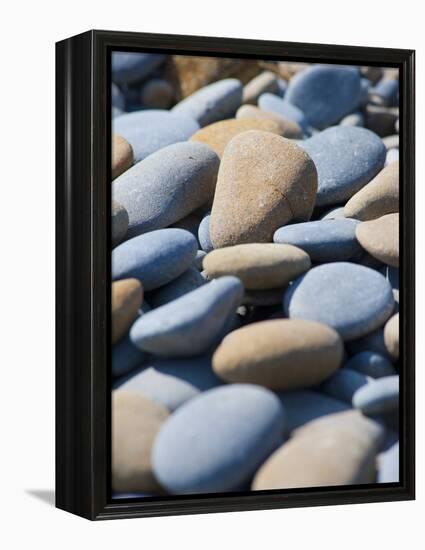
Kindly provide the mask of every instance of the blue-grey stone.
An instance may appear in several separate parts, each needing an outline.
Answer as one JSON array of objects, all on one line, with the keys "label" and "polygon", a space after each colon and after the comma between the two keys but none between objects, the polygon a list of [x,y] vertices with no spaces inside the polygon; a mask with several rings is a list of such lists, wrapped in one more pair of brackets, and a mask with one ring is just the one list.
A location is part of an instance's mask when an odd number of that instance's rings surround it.
[{"label": "blue-grey stone", "polygon": [[220,120],[234,116],[235,112],[240,106],[242,102],[243,87],[239,80],[232,78],[228,78],[213,83],[201,88],[181,101],[173,107],[172,112],[178,114],[190,117],[198,122],[200,126],[204,126]]},{"label": "blue-grey stone", "polygon": [[116,107],[117,108],[121,111],[125,111],[125,99],[123,94],[120,89],[116,84],[112,83],[111,88],[111,101],[112,107]]},{"label": "blue-grey stone", "polygon": [[194,290],[183,296],[148,313],[134,323],[130,332],[131,341],[140,348],[159,356],[178,357],[188,357],[203,353],[220,338],[230,319],[233,319],[242,299],[243,293],[243,285],[237,277],[227,276],[216,279]]},{"label": "blue-grey stone", "polygon": [[121,84],[129,84],[140,81],[148,76],[161,64],[165,61],[166,56],[162,54],[131,52],[114,52],[112,55],[112,64],[111,68],[112,72],[112,81]]},{"label": "blue-grey stone", "polygon": [[379,327],[388,319],[394,309],[394,300],[391,287],[384,277],[378,272],[369,268],[348,262],[335,262],[317,266],[296,279],[287,290],[284,297],[284,310],[288,317],[293,318],[313,320],[326,324],[334,328],[344,340],[359,338]]},{"label": "blue-grey stone", "polygon": [[196,255],[193,266],[194,265],[199,271],[202,271],[203,269],[203,260],[207,253],[203,250],[198,250],[196,254]]},{"label": "blue-grey stone", "polygon": [[119,387],[123,390],[142,393],[147,398],[163,405],[172,412],[190,399],[205,391],[223,384],[212,370],[210,353],[195,358],[173,359],[155,359],[147,361],[144,368],[128,377]]},{"label": "blue-grey stone", "polygon": [[155,152],[147,158],[131,167],[113,181],[112,192],[113,199],[123,206],[128,211],[129,221],[127,235],[131,237],[155,230],[164,228],[182,219],[208,201],[213,198],[220,160],[214,151],[204,143],[194,142],[175,143]]},{"label": "blue-grey stone", "polygon": [[325,212],[320,218],[322,220],[331,220],[345,218],[344,211],[344,206],[338,206],[330,209]]},{"label": "blue-grey stone", "polygon": [[153,308],[157,308],[178,298],[205,284],[206,280],[195,267],[190,267],[188,270],[168,284],[163,286],[158,289],[151,292],[148,299]]},{"label": "blue-grey stone", "polygon": [[378,474],[377,479],[378,483],[395,483],[399,482],[399,442],[397,441],[394,445],[384,452],[379,455],[377,460],[378,466]]},{"label": "blue-grey stone", "polygon": [[286,119],[297,123],[305,133],[308,133],[308,124],[303,112],[298,108],[285,100],[282,99],[274,94],[268,93],[263,93],[258,100],[258,106],[263,110],[267,112],[275,113]]},{"label": "blue-grey stone", "polygon": [[288,82],[285,80],[281,78],[277,78],[277,84],[278,88],[277,95],[282,98],[283,98],[286,92],[288,86]]},{"label": "blue-grey stone", "polygon": [[345,218],[341,219],[331,219],[292,224],[284,226],[276,230],[273,237],[274,243],[293,245],[305,251],[310,257],[313,262],[331,262],[347,260],[353,258],[357,254],[361,253],[362,249],[356,238],[355,231],[356,225],[360,222],[357,220]]},{"label": "blue-grey stone", "polygon": [[396,106],[398,102],[399,85],[398,80],[394,79],[383,79],[377,83],[377,84],[370,92],[370,97],[373,103],[377,105],[386,106]]},{"label": "blue-grey stone", "polygon": [[384,339],[383,328],[381,327],[357,339],[355,339],[347,343],[347,347],[350,354],[352,355],[366,351],[369,351],[377,353],[386,357],[388,357],[388,352],[385,345]]},{"label": "blue-grey stone", "polygon": [[164,110],[141,110],[128,113],[113,119],[112,126],[113,132],[119,134],[129,142],[133,149],[135,164],[156,151],[174,143],[186,141],[199,129],[199,124],[192,118],[186,115],[174,113]]},{"label": "blue-grey stone", "polygon": [[114,280],[134,277],[142,282],[144,290],[149,291],[171,282],[189,268],[195,257],[197,249],[197,242],[194,236],[185,230],[174,228],[168,228],[151,232],[128,240],[116,247],[112,252],[112,279]]},{"label": "blue-grey stone", "polygon": [[199,226],[198,233],[198,239],[202,249],[204,251],[207,253],[212,251],[214,248],[211,242],[209,229],[210,221],[210,213],[208,213],[202,220]]},{"label": "blue-grey stone", "polygon": [[374,381],[358,390],[353,397],[353,406],[359,409],[366,415],[378,415],[394,411],[398,409],[399,399],[399,376],[395,375],[381,378]]},{"label": "blue-grey stone", "polygon": [[387,376],[395,375],[396,373],[395,369],[387,357],[373,351],[364,351],[354,355],[344,364],[344,368],[350,369],[356,371],[372,378],[381,378]]},{"label": "blue-grey stone", "polygon": [[247,384],[233,384],[210,390],[191,400],[180,408],[164,422],[155,440],[152,455],[153,469],[156,477],[169,493],[180,494],[221,492],[239,490],[245,487],[261,464],[283,441],[285,425],[285,415],[284,410],[277,396],[264,388]]},{"label": "blue-grey stone", "polygon": [[358,106],[361,92],[360,75],[356,68],[338,66],[314,65],[295,75],[290,82],[285,97],[287,101],[302,110],[308,123],[313,127],[321,129],[337,122],[344,116]]},{"label": "blue-grey stone", "polygon": [[144,364],[147,358],[147,354],[135,346],[131,341],[127,333],[121,340],[112,347],[111,361],[112,375],[115,377],[120,377],[125,375]]},{"label": "blue-grey stone", "polygon": [[355,393],[358,389],[369,383],[369,378],[363,374],[347,368],[343,368],[338,370],[320,385],[320,391],[334,398],[344,402],[352,406],[352,400]]}]

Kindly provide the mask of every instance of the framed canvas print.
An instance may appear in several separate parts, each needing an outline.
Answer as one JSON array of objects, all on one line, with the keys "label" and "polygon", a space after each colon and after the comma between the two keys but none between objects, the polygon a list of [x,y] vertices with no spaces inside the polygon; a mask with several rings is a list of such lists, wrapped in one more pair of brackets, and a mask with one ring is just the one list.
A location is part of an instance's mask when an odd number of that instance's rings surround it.
[{"label": "framed canvas print", "polygon": [[414,499],[414,51],[404,50],[98,31],[87,32],[56,44],[57,95],[57,209],[56,506],[89,519],[104,519]]}]

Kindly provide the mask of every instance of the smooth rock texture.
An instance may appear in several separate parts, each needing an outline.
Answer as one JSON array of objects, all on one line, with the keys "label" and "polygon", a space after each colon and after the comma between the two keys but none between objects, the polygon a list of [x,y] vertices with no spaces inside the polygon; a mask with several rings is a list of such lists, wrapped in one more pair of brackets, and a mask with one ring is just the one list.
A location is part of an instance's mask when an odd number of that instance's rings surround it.
[{"label": "smooth rock texture", "polygon": [[301,145],[310,156],[315,164],[318,172],[318,188],[316,202],[316,206],[323,206],[343,203],[368,183],[384,166],[386,154],[386,149],[381,139],[368,129],[356,127],[336,126],[327,129],[302,142]]},{"label": "smooth rock texture", "polygon": [[130,84],[142,80],[148,76],[160,65],[164,62],[166,56],[162,54],[130,52],[113,52],[112,57],[112,63],[111,67],[112,73],[112,81],[121,84]]},{"label": "smooth rock texture", "polygon": [[315,65],[299,73],[290,80],[285,96],[286,101],[299,108],[304,114],[309,124],[315,128],[322,129],[337,122],[356,107],[359,101],[361,92],[360,75],[356,68],[350,67]]},{"label": "smooth rock texture", "polygon": [[168,228],[150,232],[131,239],[121,244],[112,251],[112,280],[131,278],[135,278],[141,281],[145,290],[149,291],[171,282],[189,268],[195,257],[197,249],[197,243],[195,237],[185,230],[174,228]]},{"label": "smooth rock texture", "polygon": [[399,377],[397,376],[390,376],[378,379],[367,385],[359,389],[355,394],[353,398],[353,406],[359,409],[366,415],[372,416],[393,411],[398,409],[399,399]]},{"label": "smooth rock texture", "polygon": [[174,91],[170,83],[165,80],[156,78],[158,79],[151,79],[142,87],[140,95],[142,104],[147,108],[152,109],[168,109],[173,102],[174,96]]},{"label": "smooth rock texture", "polygon": [[243,287],[239,279],[232,277],[222,277],[190,292],[179,298],[144,315],[133,325],[130,333],[131,339],[140,349],[162,356],[175,357],[190,357],[207,351],[210,346],[217,342],[230,319],[235,313],[242,299]]},{"label": "smooth rock texture", "polygon": [[335,329],[345,341],[361,337],[382,325],[392,313],[394,305],[394,300],[391,287],[387,280],[379,273],[369,268],[346,262],[336,262],[317,266],[298,278],[286,291],[284,299],[284,309],[287,316],[296,319],[308,319],[326,324]]},{"label": "smooth rock texture", "polygon": [[129,217],[127,212],[124,206],[113,200],[111,207],[111,228],[112,246],[114,247],[118,245],[124,238],[126,236],[129,222]]},{"label": "smooth rock texture", "polygon": [[343,355],[343,344],[337,332],[325,325],[310,321],[281,319],[255,323],[234,331],[225,337],[213,355],[213,370],[223,380],[234,383],[252,383],[278,390],[287,390],[310,387],[318,384],[335,372],[341,364]]},{"label": "smooth rock texture", "polygon": [[308,155],[299,147],[289,140],[268,132],[248,131],[233,138],[227,146],[220,165],[210,222],[210,237],[214,248],[254,242],[272,242],[273,231],[292,220],[304,221],[309,219],[313,210],[317,186],[317,174],[314,164]]},{"label": "smooth rock texture", "polygon": [[151,459],[151,450],[156,436],[161,426],[169,414],[164,407],[145,398],[139,394],[122,391],[113,391],[112,396],[112,486],[114,491],[121,492],[140,492],[159,491],[159,486],[152,472]]},{"label": "smooth rock texture", "polygon": [[272,71],[264,71],[248,82],[244,87],[242,101],[245,104],[249,104],[256,105],[258,99],[261,94],[266,92],[277,93],[279,90],[278,78]]},{"label": "smooth rock texture", "polygon": [[385,345],[389,353],[393,359],[399,359],[399,325],[400,323],[399,318],[399,314],[397,313],[388,320],[384,328],[384,339]]},{"label": "smooth rock texture", "polygon": [[282,442],[285,425],[284,410],[278,398],[271,392],[263,388],[250,385],[233,385],[213,389],[206,392],[190,401],[178,409],[163,426],[156,439],[152,455],[153,466],[156,477],[167,491],[174,494],[202,493],[239,490],[245,486],[260,465]]},{"label": "smooth rock texture", "polygon": [[112,189],[113,198],[125,207],[129,215],[128,235],[132,237],[151,231],[164,228],[182,219],[208,201],[213,198],[219,165],[219,159],[215,152],[205,144],[192,142],[184,142],[170,145],[151,155],[143,161],[138,163],[114,181]]},{"label": "smooth rock texture", "polygon": [[113,133],[112,140],[112,178],[113,180],[127,170],[133,163],[133,151],[131,145],[123,137]]},{"label": "smooth rock texture", "polygon": [[112,375],[117,378],[127,375],[132,371],[142,366],[147,361],[147,354],[138,348],[132,343],[128,333],[121,340],[112,347],[111,364]]},{"label": "smooth rock texture", "polygon": [[297,107],[273,94],[265,93],[259,97],[258,104],[259,108],[264,111],[274,113],[297,124],[304,132],[309,133],[308,123],[303,112]]},{"label": "smooth rock texture", "polygon": [[172,110],[173,113],[190,117],[199,123],[201,127],[226,118],[232,117],[242,102],[242,83],[237,79],[224,79],[208,85],[198,90],[178,103]]},{"label": "smooth rock texture", "polygon": [[214,250],[207,255],[203,261],[203,267],[210,279],[226,275],[234,275],[240,279],[246,289],[273,289],[286,286],[294,278],[308,270],[311,266],[309,255],[294,246],[286,245],[278,245],[271,243],[252,243],[223,248]]},{"label": "smooth rock texture", "polygon": [[356,371],[345,367],[338,370],[320,385],[320,391],[329,396],[344,402],[351,406],[353,397],[356,391],[368,383],[368,377]]},{"label": "smooth rock texture", "polygon": [[205,253],[211,252],[214,248],[211,241],[209,228],[211,216],[209,212],[208,214],[204,216],[199,226],[198,231],[198,239],[202,249]]},{"label": "smooth rock texture", "polygon": [[139,280],[134,279],[125,279],[113,282],[112,287],[111,312],[112,318],[111,322],[112,326],[112,344],[115,344],[127,331],[136,317],[143,300],[143,288]]},{"label": "smooth rock texture", "polygon": [[383,428],[375,422],[363,417],[357,411],[348,411],[327,416],[313,421],[297,430],[292,438],[278,449],[261,467],[254,478],[252,490],[261,490],[287,488],[316,487],[373,483],[376,477],[375,460],[383,435]]},{"label": "smooth rock texture", "polygon": [[303,132],[300,126],[295,122],[277,114],[277,113],[265,111],[253,105],[242,105],[236,113],[236,119],[253,118],[263,120],[271,120],[277,123],[280,129],[280,135],[289,139],[301,139],[303,135]]},{"label": "smooth rock texture", "polygon": [[344,214],[346,217],[353,218],[363,221],[372,220],[391,213],[395,213],[399,211],[399,163],[397,161],[387,166],[370,182],[353,196],[346,204],[344,208]]},{"label": "smooth rock texture", "polygon": [[373,351],[364,351],[354,355],[344,364],[344,368],[356,371],[372,378],[380,378],[396,374],[396,371],[390,361],[384,356]]},{"label": "smooth rock texture", "polygon": [[305,251],[314,262],[331,262],[349,260],[363,251],[357,241],[355,232],[356,226],[359,222],[355,220],[342,218],[343,219],[332,219],[315,221],[289,225],[279,228],[274,234],[273,239],[275,243],[293,245]]},{"label": "smooth rock texture", "polygon": [[206,283],[206,281],[195,267],[190,267],[188,270],[171,282],[150,293],[149,298],[149,302],[152,307],[155,308],[159,307],[176,299],[192,291]]},{"label": "smooth rock texture", "polygon": [[134,155],[134,162],[136,163],[145,158],[156,151],[174,143],[186,141],[199,129],[199,124],[192,118],[186,115],[178,114],[163,110],[142,110],[125,114],[121,116],[114,118],[112,124],[113,132],[122,136],[129,142],[132,147]]},{"label": "smooth rock texture", "polygon": [[399,213],[392,213],[370,221],[360,223],[356,228],[356,235],[357,239],[363,248],[373,257],[390,266],[395,267],[399,267]]},{"label": "smooth rock texture", "polygon": [[324,213],[320,218],[322,220],[333,220],[338,219],[345,218],[344,211],[344,206],[338,206],[332,208]]}]

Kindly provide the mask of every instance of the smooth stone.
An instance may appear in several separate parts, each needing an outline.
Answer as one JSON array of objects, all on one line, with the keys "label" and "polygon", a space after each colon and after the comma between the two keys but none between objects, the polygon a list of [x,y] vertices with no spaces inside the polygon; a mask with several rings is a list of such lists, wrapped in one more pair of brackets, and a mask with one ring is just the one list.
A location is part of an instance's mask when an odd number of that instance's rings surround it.
[{"label": "smooth stone", "polygon": [[195,257],[197,249],[197,243],[195,237],[185,230],[174,228],[168,228],[150,232],[128,240],[121,244],[112,251],[112,280],[131,278],[135,278],[141,281],[145,290],[149,291],[171,282],[189,268]]},{"label": "smooth stone", "polygon": [[147,359],[147,354],[138,348],[132,343],[128,333],[121,340],[112,347],[111,361],[112,367],[112,375],[117,378],[124,376],[143,365]]},{"label": "smooth stone", "polygon": [[306,221],[310,218],[314,205],[317,186],[317,174],[313,161],[301,148],[289,140],[268,132],[248,131],[233,138],[227,146],[220,165],[210,222],[210,236],[214,249],[237,244],[271,242],[275,230],[292,220]]},{"label": "smooth stone", "polygon": [[363,351],[352,356],[344,365],[344,369],[346,368],[364,374],[364,375],[375,379],[387,376],[395,375],[396,371],[390,361],[384,356],[373,351]]},{"label": "smooth stone", "polygon": [[112,246],[114,247],[118,245],[124,238],[126,236],[129,222],[129,217],[127,211],[124,206],[113,200],[111,206],[111,230]]},{"label": "smooth stone", "polygon": [[345,367],[338,370],[320,385],[320,391],[334,398],[347,403],[351,406],[353,397],[356,391],[360,388],[369,383],[368,377],[356,371]]},{"label": "smooth stone", "polygon": [[175,105],[172,110],[173,113],[190,117],[196,121],[202,127],[217,121],[234,116],[235,112],[241,104],[243,90],[241,82],[238,79],[230,78],[217,81],[198,90]]},{"label": "smooth stone", "polygon": [[343,345],[340,336],[331,327],[310,321],[278,319],[250,324],[227,335],[218,347],[213,356],[213,370],[219,377],[227,382],[256,384],[276,390],[287,390],[312,387],[322,382],[338,369],[341,364],[343,356]]},{"label": "smooth stone", "polygon": [[220,338],[226,325],[235,313],[241,301],[243,293],[243,287],[239,279],[232,277],[223,277],[198,288],[173,301],[162,306],[148,313],[139,319],[131,328],[130,336],[133,343],[143,350],[160,356],[177,357],[190,357],[204,352]]},{"label": "smooth stone", "polygon": [[163,426],[155,441],[152,456],[153,469],[157,478],[163,487],[171,494],[205,493],[231,491],[244,488],[263,461],[282,443],[285,426],[285,414],[279,399],[271,392],[263,388],[250,385],[232,385],[212,389],[191,400],[176,411]]},{"label": "smooth stone", "polygon": [[133,151],[130,144],[122,137],[113,133],[112,140],[112,179],[115,179],[133,165]]},{"label": "smooth stone", "polygon": [[157,78],[149,80],[142,88],[140,94],[141,102],[146,108],[153,109],[168,109],[173,102],[174,96],[174,90],[170,83],[165,80]]},{"label": "smooth stone", "polygon": [[361,252],[361,248],[357,242],[355,230],[359,222],[355,220],[342,218],[343,219],[333,219],[314,221],[289,225],[279,228],[274,234],[273,239],[275,243],[293,245],[305,251],[310,257],[313,262],[331,262],[348,260]]},{"label": "smooth stone", "polygon": [[193,142],[183,142],[170,145],[154,153],[144,160],[138,163],[114,181],[112,189],[113,198],[123,205],[127,210],[129,217],[128,236],[134,236],[151,231],[164,228],[182,219],[213,198],[219,165],[219,159],[215,152],[205,144]]},{"label": "smooth stone", "polygon": [[365,126],[379,136],[383,137],[394,134],[395,123],[399,116],[399,109],[394,107],[385,107],[368,104],[365,109]]},{"label": "smooth stone", "polygon": [[377,353],[386,357],[388,357],[388,353],[385,346],[384,339],[383,328],[381,327],[357,339],[355,339],[347,343],[348,352],[353,355],[359,353],[366,351],[369,351]]},{"label": "smooth stone", "polygon": [[198,250],[196,254],[196,256],[193,263],[194,267],[200,271],[204,270],[203,269],[203,260],[205,257],[207,253],[203,250]]},{"label": "smooth stone", "polygon": [[113,81],[119,84],[130,84],[142,80],[151,74],[157,67],[163,63],[166,58],[166,56],[162,54],[129,52],[113,52],[111,68]]},{"label": "smooth stone", "polygon": [[386,348],[393,359],[399,359],[399,326],[400,322],[399,318],[399,314],[397,313],[390,318],[387,322],[384,328],[384,340]]},{"label": "smooth stone", "polygon": [[364,117],[362,113],[358,112],[356,112],[345,116],[339,123],[340,126],[363,127],[364,127],[365,123]]},{"label": "smooth stone", "polygon": [[258,107],[264,111],[274,113],[297,124],[301,128],[303,132],[309,132],[309,127],[305,116],[302,110],[285,100],[284,100],[273,94],[265,93],[258,98]]},{"label": "smooth stone", "polygon": [[204,355],[193,358],[175,359],[156,359],[148,361],[143,369],[130,377],[118,389],[140,393],[150,400],[159,403],[172,412],[189,400],[205,391],[222,384],[221,380],[212,372],[210,355]]},{"label": "smooth stone", "polygon": [[125,109],[125,99],[124,95],[121,90],[116,84],[112,83],[111,88],[111,101],[112,107],[114,107],[120,110],[120,111],[124,111]]},{"label": "smooth stone", "polygon": [[264,71],[256,76],[245,85],[243,89],[242,103],[256,105],[258,99],[261,94],[266,92],[277,93],[279,89],[278,79],[275,73],[268,71]]},{"label": "smooth stone", "polygon": [[246,289],[258,290],[263,289],[273,289],[286,286],[293,279],[308,270],[311,266],[309,255],[294,246],[269,243],[252,243],[223,248],[211,251],[204,259],[203,266],[210,279],[226,275],[234,275],[240,279]]},{"label": "smooth stone", "polygon": [[376,84],[376,85],[370,92],[369,96],[372,103],[376,105],[385,106],[396,106],[398,102],[399,85],[398,80],[394,79],[390,79],[384,78]]},{"label": "smooth stone", "polygon": [[341,219],[346,217],[344,214],[344,206],[338,206],[330,209],[325,212],[320,218],[322,220],[330,220]]},{"label": "smooth stone", "polygon": [[351,340],[362,336],[381,326],[390,316],[394,307],[394,300],[391,287],[387,280],[378,272],[369,268],[346,262],[336,262],[315,267],[297,279],[286,291],[284,299],[284,310],[287,316],[294,319],[307,319],[327,324],[338,332],[344,340]]},{"label": "smooth stone", "polygon": [[157,492],[160,488],[153,473],[151,463],[151,452],[153,444],[161,426],[168,416],[168,411],[162,406],[147,399],[140,394],[124,391],[113,391],[112,396],[112,489],[117,492]]},{"label": "smooth stone", "polygon": [[156,308],[166,304],[192,291],[206,283],[206,281],[195,267],[189,267],[189,269],[171,282],[150,293],[149,298],[149,302],[152,307]]},{"label": "smooth stone", "polygon": [[399,149],[397,148],[392,149],[388,150],[386,157],[385,165],[387,166],[391,164],[397,162],[398,164],[399,160]]},{"label": "smooth stone", "polygon": [[254,479],[252,489],[257,490],[322,487],[372,483],[376,480],[375,460],[384,435],[384,430],[379,424],[363,416],[356,411],[347,411],[326,416],[313,421],[298,429],[293,437],[283,445],[261,466]]},{"label": "smooth stone", "polygon": [[400,135],[396,134],[395,135],[391,135],[383,138],[383,142],[386,147],[387,151],[394,148],[398,149],[399,147],[399,136]]},{"label": "smooth stone", "polygon": [[335,123],[356,108],[359,102],[361,92],[360,75],[356,68],[324,65],[313,65],[304,71],[300,72],[290,80],[285,97],[286,101],[299,108],[304,114],[309,124],[315,128],[322,129]]},{"label": "smooth stone", "polygon": [[316,202],[316,206],[323,206],[343,203],[368,183],[384,166],[386,153],[385,147],[381,139],[372,132],[364,128],[343,126],[336,126],[325,130],[303,142],[302,146],[312,159],[316,166],[318,174],[318,188]]},{"label": "smooth stone", "polygon": [[278,123],[270,119],[248,118],[233,119],[223,120],[209,125],[202,128],[193,135],[190,140],[204,143],[214,150],[221,159],[223,155],[225,148],[232,138],[241,133],[251,130],[257,130],[271,132],[280,136],[280,127]]},{"label": "smooth stone", "polygon": [[164,110],[143,110],[129,113],[128,113],[113,119],[112,126],[113,132],[122,136],[129,142],[132,147],[134,155],[134,162],[137,163],[151,154],[169,145],[179,142],[183,142],[189,139],[199,128],[199,124],[194,120],[188,116],[181,114],[174,113]]},{"label": "smooth stone", "polygon": [[211,242],[209,229],[210,223],[210,213],[206,214],[199,225],[198,232],[198,239],[202,249],[206,253],[211,252],[214,248]]},{"label": "smooth stone", "polygon": [[360,223],[356,228],[356,237],[362,247],[372,256],[382,262],[393,267],[399,267],[399,213],[392,213],[373,220]]},{"label": "smooth stone", "polygon": [[378,457],[378,477],[377,479],[378,483],[395,483],[399,482],[399,442],[398,442],[385,452],[381,453]]},{"label": "smooth stone", "polygon": [[245,292],[241,303],[245,306],[252,306],[256,307],[265,306],[271,306],[281,304],[286,287],[282,287],[278,288],[269,289],[261,290],[245,290]]},{"label": "smooth stone", "polygon": [[372,416],[390,412],[398,409],[399,401],[399,375],[394,375],[381,378],[374,381],[359,389],[355,394],[353,398],[353,406],[360,410],[366,415]]},{"label": "smooth stone", "polygon": [[111,286],[112,290],[111,306],[112,344],[117,343],[126,333],[137,316],[138,312],[143,300],[143,288],[140,282],[136,279],[132,278],[113,282]]},{"label": "smooth stone", "polygon": [[236,119],[253,118],[264,120],[271,120],[277,123],[280,129],[280,135],[289,139],[301,139],[303,136],[303,132],[300,126],[295,122],[273,112],[269,112],[252,105],[242,105],[236,113]]}]

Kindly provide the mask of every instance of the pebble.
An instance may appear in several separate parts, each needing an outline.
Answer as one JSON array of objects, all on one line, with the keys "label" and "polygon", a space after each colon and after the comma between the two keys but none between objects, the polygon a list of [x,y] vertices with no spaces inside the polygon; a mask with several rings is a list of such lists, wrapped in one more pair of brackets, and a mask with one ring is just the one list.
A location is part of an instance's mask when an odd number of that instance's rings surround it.
[{"label": "pebble", "polygon": [[112,246],[114,247],[118,245],[124,238],[126,236],[129,222],[129,217],[127,212],[124,206],[113,200],[111,206],[111,228]]},{"label": "pebble", "polygon": [[189,357],[206,352],[220,338],[230,318],[234,317],[243,295],[243,287],[239,279],[232,277],[223,277],[198,288],[173,301],[154,310],[141,317],[132,327],[130,335],[133,343],[143,350],[165,357]]},{"label": "pebble", "polygon": [[304,114],[309,124],[315,128],[322,129],[335,123],[356,108],[359,102],[361,92],[360,75],[357,68],[337,66],[314,65],[299,73],[291,79],[285,97],[286,101],[298,107]]},{"label": "pebble", "polygon": [[121,340],[112,347],[111,361],[112,365],[112,375],[117,378],[127,375],[132,371],[142,366],[147,361],[147,354],[138,348],[132,343],[128,333]]},{"label": "pebble", "polygon": [[313,421],[298,429],[293,437],[283,445],[264,463],[256,474],[252,486],[252,490],[258,490],[321,487],[355,484],[373,483],[376,477],[375,461],[379,446],[384,436],[382,427],[372,420],[365,418],[355,411],[347,411],[326,416]]},{"label": "pebble", "polygon": [[168,228],[150,232],[128,240],[116,247],[112,253],[112,279],[136,278],[142,282],[144,290],[149,291],[171,282],[189,268],[195,257],[197,249],[196,239],[187,231],[174,228]]},{"label": "pebble", "polygon": [[189,269],[171,282],[150,293],[149,298],[149,302],[154,309],[173,301],[180,297],[205,284],[205,280],[200,273],[199,270],[194,267],[189,267]]},{"label": "pebble", "polygon": [[399,326],[400,322],[399,318],[399,314],[397,313],[390,318],[387,322],[384,328],[384,340],[386,348],[388,352],[393,359],[399,359]]},{"label": "pebble", "polygon": [[111,302],[112,318],[111,322],[112,326],[112,343],[115,344],[123,337],[137,316],[138,312],[143,300],[143,288],[140,282],[136,279],[125,279],[118,281],[112,282],[112,297]]},{"label": "pebble", "polygon": [[384,166],[386,154],[385,147],[381,139],[368,129],[356,127],[336,126],[325,130],[303,142],[302,146],[312,159],[316,166],[318,174],[318,186],[316,206],[323,206],[343,203],[370,181]]},{"label": "pebble", "polygon": [[160,65],[165,61],[165,55],[161,54],[127,52],[114,52],[112,55],[112,66],[113,80],[118,84],[131,84],[142,80],[148,76]]},{"label": "pebble", "polygon": [[373,351],[363,351],[352,356],[344,365],[344,369],[346,368],[363,374],[372,378],[380,378],[396,374],[396,371],[390,361],[384,356]]},{"label": "pebble", "polygon": [[191,118],[198,122],[201,127],[226,118],[232,117],[242,102],[242,96],[243,90],[241,82],[237,79],[230,78],[215,82],[198,90],[178,103],[172,110],[173,113],[186,116]]},{"label": "pebble", "polygon": [[152,456],[153,469],[162,486],[171,494],[206,493],[229,491],[244,489],[258,468],[270,454],[282,443],[285,426],[285,417],[283,408],[279,400],[271,391],[255,386],[238,384],[225,387],[214,388],[191,400],[178,409],[164,424],[155,441]]},{"label": "pebble", "polygon": [[212,279],[226,275],[234,275],[240,279],[246,289],[273,289],[286,286],[294,278],[308,270],[311,266],[309,255],[294,246],[269,243],[249,244],[237,245],[214,250],[207,255],[203,262],[203,266],[207,273],[208,278]]},{"label": "pebble", "polygon": [[362,113],[358,112],[354,113],[352,113],[346,116],[341,120],[339,124],[342,126],[364,127],[365,123],[364,117]]},{"label": "pebble", "polygon": [[133,151],[129,143],[122,137],[113,133],[112,140],[112,179],[115,179],[133,165]]},{"label": "pebble", "polygon": [[391,149],[398,149],[399,147],[399,136],[400,135],[396,134],[395,135],[391,135],[383,138],[383,142],[387,150],[387,151]]},{"label": "pebble", "polygon": [[168,109],[174,101],[174,90],[170,83],[162,79],[152,79],[142,86],[140,94],[142,104],[147,108],[152,109]]},{"label": "pebble", "polygon": [[351,406],[353,397],[356,391],[360,388],[369,383],[369,378],[365,375],[345,367],[338,370],[320,385],[320,391],[334,398],[347,403]]},{"label": "pebble", "polygon": [[236,119],[253,118],[263,120],[271,120],[275,122],[279,125],[280,135],[289,139],[301,139],[303,136],[303,132],[300,126],[295,122],[277,114],[277,113],[265,111],[253,105],[242,105],[236,113]]},{"label": "pebble", "polygon": [[385,452],[380,454],[378,458],[378,483],[395,483],[399,482],[399,442],[398,442]]},{"label": "pebble", "polygon": [[345,218],[344,211],[344,206],[338,206],[330,209],[325,212],[320,218],[322,220],[332,220]]},{"label": "pebble", "polygon": [[399,213],[392,213],[373,220],[360,223],[356,228],[356,235],[357,239],[363,248],[372,256],[382,262],[393,267],[399,267]]},{"label": "pebble", "polygon": [[360,410],[363,414],[372,416],[393,411],[398,409],[399,399],[399,375],[389,376],[378,379],[367,385],[359,389],[355,394],[353,398],[353,406]]},{"label": "pebble", "polygon": [[399,164],[398,161],[385,167],[364,187],[354,195],[351,198],[346,204],[344,208],[344,213],[346,217],[358,219],[362,221],[366,221],[378,218],[389,213],[395,213],[399,211]]},{"label": "pebble", "polygon": [[196,256],[193,263],[194,267],[200,271],[202,271],[203,267],[203,260],[205,257],[207,253],[203,250],[198,250],[196,254]]},{"label": "pebble", "polygon": [[381,326],[390,316],[394,307],[394,300],[391,287],[387,280],[378,272],[369,268],[346,262],[336,262],[328,264],[324,264],[313,268],[305,274],[300,276],[286,291],[284,299],[284,310],[287,316],[293,319],[305,319],[320,322],[328,325],[336,330],[344,340],[351,340],[362,336]]},{"label": "pebble", "polygon": [[128,235],[132,237],[151,231],[164,228],[182,219],[208,201],[213,198],[219,163],[219,159],[214,151],[203,143],[189,142],[183,142],[170,145],[154,153],[128,170],[114,181],[112,190],[113,198],[123,205],[127,210],[129,217]]},{"label": "pebble", "polygon": [[156,436],[161,426],[168,416],[168,412],[164,407],[145,398],[141,395],[136,393],[120,391],[113,391],[112,396],[112,487],[115,492],[145,492],[156,491],[160,489],[152,471],[151,460],[151,451]]},{"label": "pebble", "polygon": [[125,114],[113,119],[112,126],[114,132],[124,137],[131,144],[133,151],[135,164],[156,151],[174,143],[186,141],[199,129],[199,124],[192,118],[186,115],[174,113],[163,110],[142,110]]},{"label": "pebble", "polygon": [[337,332],[325,325],[310,321],[278,319],[250,324],[232,332],[225,337],[213,355],[213,371],[223,380],[233,383],[251,383],[277,390],[286,390],[311,387],[317,385],[336,371],[341,364],[343,355],[343,343]]},{"label": "pebble", "polygon": [[264,71],[251,80],[244,86],[243,90],[242,103],[256,105],[258,99],[262,93],[270,92],[274,94],[279,91],[278,77],[272,71]]},{"label": "pebble", "polygon": [[258,106],[263,111],[274,113],[297,124],[301,128],[303,132],[309,132],[309,127],[305,115],[299,108],[285,100],[284,100],[273,94],[265,93],[259,97]]},{"label": "pebble", "polygon": [[221,162],[210,220],[210,236],[214,248],[256,242],[272,242],[273,231],[292,220],[305,221],[309,219],[313,210],[317,186],[317,173],[311,158],[299,147],[289,140],[268,132],[249,131],[234,137],[227,146]]},{"label": "pebble", "polygon": [[199,225],[198,232],[198,240],[203,251],[207,253],[213,250],[214,248],[211,242],[209,229],[210,223],[210,211],[203,218]]},{"label": "pebble", "polygon": [[329,219],[288,225],[280,228],[274,233],[273,239],[275,243],[293,245],[305,251],[310,257],[313,262],[330,262],[348,260],[361,253],[361,248],[357,241],[355,232],[358,221],[350,219],[340,218],[342,219]]}]

